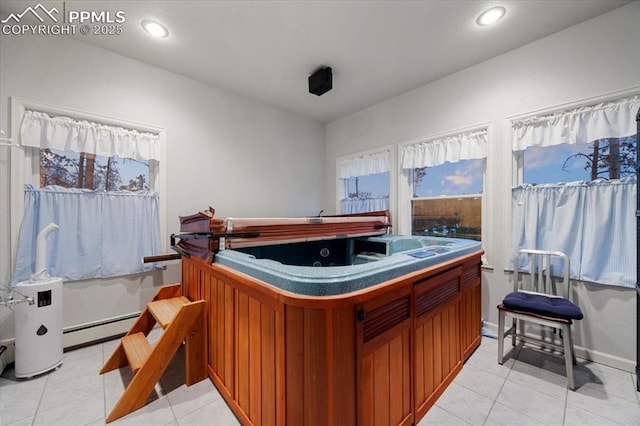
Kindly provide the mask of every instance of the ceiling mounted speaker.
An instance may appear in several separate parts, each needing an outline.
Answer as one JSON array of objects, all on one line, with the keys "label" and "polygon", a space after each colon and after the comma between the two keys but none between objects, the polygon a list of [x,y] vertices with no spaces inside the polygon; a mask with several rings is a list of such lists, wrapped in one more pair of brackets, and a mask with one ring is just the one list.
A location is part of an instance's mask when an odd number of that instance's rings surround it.
[{"label": "ceiling mounted speaker", "polygon": [[316,71],[308,77],[309,93],[316,94],[314,95],[320,96],[328,91],[332,89],[332,69],[329,67],[322,67]]}]

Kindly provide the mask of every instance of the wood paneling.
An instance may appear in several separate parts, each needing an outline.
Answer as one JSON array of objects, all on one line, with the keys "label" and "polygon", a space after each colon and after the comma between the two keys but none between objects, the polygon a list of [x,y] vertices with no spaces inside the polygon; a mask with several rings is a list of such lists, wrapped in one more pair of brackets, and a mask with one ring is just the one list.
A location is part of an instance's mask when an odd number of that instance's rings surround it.
[{"label": "wood paneling", "polygon": [[412,285],[409,283],[401,288],[356,306],[359,321],[357,327],[357,339],[359,343],[357,347],[359,395],[358,402],[358,425],[388,425],[411,424],[413,417],[411,399],[411,313],[411,299]]},{"label": "wood paneling", "polygon": [[296,307],[287,306],[285,311],[286,315],[285,335],[287,336],[285,344],[286,384],[286,424],[296,424],[300,425],[304,424],[304,414],[305,410],[304,403],[304,367],[305,363],[304,359],[305,355],[304,346],[304,309]]},{"label": "wood paneling", "polygon": [[363,355],[362,359],[361,396],[361,420],[357,424],[366,425],[390,425],[411,424],[412,419],[411,404],[411,385],[410,381],[411,369],[411,360],[410,329],[405,329],[389,341],[371,352]]},{"label": "wood paneling", "polygon": [[249,367],[249,354],[251,350],[249,338],[249,320],[248,316],[249,310],[249,297],[237,291],[236,290],[235,322],[237,329],[237,337],[235,340],[235,346],[234,350],[235,354],[235,389],[234,398],[238,403],[241,409],[250,417],[249,402],[249,378],[250,374]]},{"label": "wood paneling", "polygon": [[466,360],[480,344],[481,322],[481,288],[480,265],[478,262],[472,262],[464,265],[462,275],[461,308],[461,339],[463,350],[463,360]]},{"label": "wood paneling", "polygon": [[303,425],[328,425],[327,413],[328,401],[328,376],[327,329],[327,317],[328,311],[323,309],[304,309],[303,328],[304,372],[303,376],[304,382],[303,390],[305,411]]},{"label": "wood paneling", "polygon": [[192,300],[202,300],[203,298],[200,290],[202,283],[200,275],[201,269],[195,264],[182,262],[182,273],[183,295]]},{"label": "wood paneling", "polygon": [[261,411],[261,425],[275,425],[278,400],[276,392],[276,373],[278,370],[276,360],[276,313],[265,306],[260,306],[260,349],[259,356],[260,367],[256,377],[260,377],[260,386],[261,398],[260,405],[255,409]]},{"label": "wood paneling", "polygon": [[333,417],[329,418],[330,424],[337,425],[356,425],[356,345],[355,312],[354,306],[333,310],[332,333],[332,363],[329,370],[332,376],[331,386],[334,390],[332,407]]},{"label": "wood paneling", "polygon": [[461,368],[462,360],[461,320],[460,315],[460,290],[462,286],[462,267],[456,267],[416,283],[414,293],[416,314],[414,326],[415,345],[414,360],[415,373],[414,378],[416,420],[420,419],[433,404],[438,397]]},{"label": "wood paneling", "polygon": [[233,366],[235,361],[233,357],[234,319],[234,300],[232,287],[208,271],[203,271],[203,282],[206,288],[204,292],[208,306],[208,361],[209,367],[232,395],[234,388]]},{"label": "wood paneling", "polygon": [[286,321],[285,331],[286,341],[286,424],[317,425],[338,425],[355,423],[355,317],[353,308],[327,309],[312,309],[287,306],[285,311]]},{"label": "wood paneling", "polygon": [[414,382],[415,390],[416,421],[422,417],[433,404],[462,367],[462,358],[460,334],[460,321],[459,300],[456,299],[416,321],[415,334],[416,347],[414,360],[415,368]]},{"label": "wood paneling", "polygon": [[283,351],[278,349],[278,344],[282,344],[282,333],[278,331],[278,319],[277,304],[272,300],[265,301],[261,293],[250,290],[246,292],[241,284],[217,272],[203,263],[198,261],[188,262],[183,261],[183,278],[201,281],[202,287],[192,281],[184,286],[192,297],[199,292],[202,298],[207,301],[208,342],[207,352],[209,373],[215,384],[222,387],[221,392],[223,397],[231,399],[230,406],[244,423],[260,425],[274,425],[278,423],[277,407],[283,405],[283,401],[277,395],[282,392],[282,379],[278,387],[278,374],[282,374],[283,368],[277,365],[278,353]]},{"label": "wood paneling", "polygon": [[277,400],[276,395],[276,312],[264,305],[258,300],[236,290],[236,312],[235,319],[237,327],[237,334],[235,338],[235,388],[234,397],[238,404],[254,425],[270,425],[275,424],[275,417]]}]

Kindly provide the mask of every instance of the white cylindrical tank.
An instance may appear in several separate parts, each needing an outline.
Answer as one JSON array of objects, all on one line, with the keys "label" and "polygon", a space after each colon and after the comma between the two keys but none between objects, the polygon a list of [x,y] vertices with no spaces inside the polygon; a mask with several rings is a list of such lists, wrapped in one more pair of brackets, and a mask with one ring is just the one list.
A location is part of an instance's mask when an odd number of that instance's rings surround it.
[{"label": "white cylindrical tank", "polygon": [[34,304],[20,303],[15,306],[15,376],[19,378],[28,378],[56,368],[62,363],[63,353],[63,293],[62,286],[63,282],[61,278],[47,278],[41,281],[27,281],[16,284],[16,290],[24,295],[33,299]]}]

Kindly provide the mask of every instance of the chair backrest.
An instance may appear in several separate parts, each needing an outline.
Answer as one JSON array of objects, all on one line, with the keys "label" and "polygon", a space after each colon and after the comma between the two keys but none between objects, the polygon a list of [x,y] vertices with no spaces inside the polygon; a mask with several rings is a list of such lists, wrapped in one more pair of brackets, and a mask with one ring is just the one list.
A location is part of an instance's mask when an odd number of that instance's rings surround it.
[{"label": "chair backrest", "polygon": [[[520,249],[516,254],[514,258],[514,291],[522,291],[563,297],[571,300],[571,293],[569,285],[569,279],[570,265],[568,256],[562,252],[556,251],[525,249]],[[558,283],[560,277],[562,277],[562,284]]]}]

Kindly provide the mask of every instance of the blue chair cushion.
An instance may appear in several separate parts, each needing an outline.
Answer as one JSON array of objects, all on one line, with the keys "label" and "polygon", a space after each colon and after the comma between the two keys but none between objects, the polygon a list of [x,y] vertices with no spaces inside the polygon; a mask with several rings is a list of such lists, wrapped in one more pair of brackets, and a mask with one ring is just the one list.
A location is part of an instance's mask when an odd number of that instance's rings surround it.
[{"label": "blue chair cushion", "polygon": [[511,309],[534,313],[545,316],[579,320],[583,318],[583,314],[579,307],[567,299],[554,297],[549,297],[542,295],[519,292],[512,292],[507,295],[503,301],[504,306]]}]

